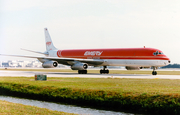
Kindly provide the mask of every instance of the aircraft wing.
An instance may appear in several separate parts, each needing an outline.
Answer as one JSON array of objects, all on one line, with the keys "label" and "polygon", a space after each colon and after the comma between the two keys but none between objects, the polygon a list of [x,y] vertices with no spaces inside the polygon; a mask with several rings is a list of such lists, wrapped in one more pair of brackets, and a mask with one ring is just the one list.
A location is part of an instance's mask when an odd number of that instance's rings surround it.
[{"label": "aircraft wing", "polygon": [[100,59],[86,59],[72,58],[66,58],[52,57],[46,57],[32,56],[17,55],[10,55],[0,54],[0,55],[5,56],[12,56],[17,57],[32,58],[36,58],[41,61],[44,60],[45,61],[49,61],[47,60],[52,61],[50,60],[55,61],[56,61],[60,64],[68,65],[72,65],[78,62],[85,63],[86,63],[91,66],[98,66],[102,64],[103,62],[104,64],[104,60]]}]

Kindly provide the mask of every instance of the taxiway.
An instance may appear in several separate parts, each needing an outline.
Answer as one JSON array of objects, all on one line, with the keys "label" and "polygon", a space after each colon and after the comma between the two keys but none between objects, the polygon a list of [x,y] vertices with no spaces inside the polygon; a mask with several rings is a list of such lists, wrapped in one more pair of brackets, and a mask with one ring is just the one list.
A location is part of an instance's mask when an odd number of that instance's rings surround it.
[{"label": "taxiway", "polygon": [[157,76],[151,75],[134,74],[98,74],[94,73],[84,74],[73,73],[59,72],[43,72],[27,71],[8,71],[0,70],[0,76],[9,77],[34,77],[36,73],[37,74],[43,74],[48,76],[46,77],[70,77],[87,78],[129,78],[146,79],[180,79],[180,75],[155,75]]}]

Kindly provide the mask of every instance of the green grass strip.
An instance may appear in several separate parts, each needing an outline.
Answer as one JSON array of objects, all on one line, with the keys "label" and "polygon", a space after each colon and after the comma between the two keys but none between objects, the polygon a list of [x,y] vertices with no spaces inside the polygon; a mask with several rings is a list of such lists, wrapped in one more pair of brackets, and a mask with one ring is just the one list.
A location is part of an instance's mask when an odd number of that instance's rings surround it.
[{"label": "green grass strip", "polygon": [[180,95],[178,94],[154,94],[140,93],[136,93],[126,92],[122,93],[110,91],[84,89],[62,88],[55,87],[51,86],[38,86],[26,84],[8,83],[2,83],[1,81],[0,86],[0,93],[4,95],[11,95],[19,97],[49,101],[58,102],[87,106],[89,106],[97,108],[102,108],[115,110],[120,111],[125,110],[141,113],[146,113],[165,114],[180,114]]},{"label": "green grass strip", "polygon": [[48,110],[50,109],[41,108],[33,106],[26,105],[14,103],[9,102],[0,100],[0,115],[76,115],[72,113],[68,113],[56,111]]}]

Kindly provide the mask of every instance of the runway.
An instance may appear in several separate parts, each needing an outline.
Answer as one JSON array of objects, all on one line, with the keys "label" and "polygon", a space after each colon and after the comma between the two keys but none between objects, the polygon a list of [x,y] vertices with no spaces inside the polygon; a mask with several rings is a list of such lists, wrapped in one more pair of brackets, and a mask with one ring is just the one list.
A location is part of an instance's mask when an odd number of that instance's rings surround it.
[{"label": "runway", "polygon": [[37,74],[43,74],[48,76],[46,77],[68,77],[85,78],[129,78],[146,79],[180,79],[180,75],[155,75],[157,76],[151,75],[134,74],[98,74],[94,73],[82,74],[74,73],[58,72],[43,72],[27,71],[8,71],[0,70],[0,76],[7,77],[34,77],[36,73]]}]

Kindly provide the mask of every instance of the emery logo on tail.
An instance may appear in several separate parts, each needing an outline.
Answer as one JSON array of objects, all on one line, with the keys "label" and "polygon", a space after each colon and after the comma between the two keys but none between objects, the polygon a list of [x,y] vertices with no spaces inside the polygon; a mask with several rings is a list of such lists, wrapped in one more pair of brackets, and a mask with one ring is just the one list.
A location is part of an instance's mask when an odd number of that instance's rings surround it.
[{"label": "emery logo on tail", "polygon": [[51,44],[51,42],[46,42],[46,45],[50,46]]},{"label": "emery logo on tail", "polygon": [[87,51],[83,54],[87,56],[87,55],[96,56],[94,55],[99,56],[101,55],[103,51]]}]

